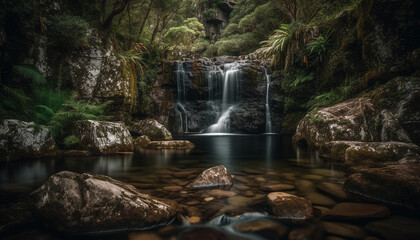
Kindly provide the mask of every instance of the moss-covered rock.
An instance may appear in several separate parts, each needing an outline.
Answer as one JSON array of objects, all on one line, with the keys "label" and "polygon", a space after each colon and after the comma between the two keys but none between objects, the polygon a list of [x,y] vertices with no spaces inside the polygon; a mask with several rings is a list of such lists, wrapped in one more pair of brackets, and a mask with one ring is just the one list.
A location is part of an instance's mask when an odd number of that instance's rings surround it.
[{"label": "moss-covered rock", "polygon": [[22,158],[34,158],[54,156],[58,155],[58,148],[47,127],[33,124],[35,123],[27,122],[14,119],[6,119],[1,122],[0,127],[0,153],[1,161],[5,161],[14,160]]},{"label": "moss-covered rock", "polygon": [[132,138],[129,132],[125,127],[124,123],[120,122],[92,121],[94,120],[82,120],[74,123],[74,126],[72,130],[73,134],[80,139],[80,145],[83,149],[88,150],[95,154],[110,154],[120,152],[133,152],[133,147]]},{"label": "moss-covered rock", "polygon": [[332,141],[395,141],[419,144],[420,122],[420,111],[417,105],[420,98],[420,78],[410,77],[396,77],[385,85],[371,92],[364,97],[350,99],[341,103],[309,113],[306,117],[301,120],[297,128],[297,132],[293,138],[295,143],[304,141],[312,145],[317,147],[327,142]]}]

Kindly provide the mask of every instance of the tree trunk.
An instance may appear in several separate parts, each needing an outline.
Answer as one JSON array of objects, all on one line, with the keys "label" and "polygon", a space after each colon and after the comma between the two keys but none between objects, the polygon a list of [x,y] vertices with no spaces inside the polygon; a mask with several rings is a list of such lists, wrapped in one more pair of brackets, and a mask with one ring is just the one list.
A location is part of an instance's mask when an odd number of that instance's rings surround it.
[{"label": "tree trunk", "polygon": [[130,0],[123,0],[123,1],[119,7],[117,9],[115,6],[113,10],[103,23],[102,27],[105,29],[108,29],[111,25],[113,18],[117,15],[123,12],[127,7]]},{"label": "tree trunk", "polygon": [[139,34],[139,38],[140,38],[145,26],[147,20],[151,10],[153,2],[154,2],[154,0],[150,0],[150,3],[149,3],[147,11],[140,27]]}]

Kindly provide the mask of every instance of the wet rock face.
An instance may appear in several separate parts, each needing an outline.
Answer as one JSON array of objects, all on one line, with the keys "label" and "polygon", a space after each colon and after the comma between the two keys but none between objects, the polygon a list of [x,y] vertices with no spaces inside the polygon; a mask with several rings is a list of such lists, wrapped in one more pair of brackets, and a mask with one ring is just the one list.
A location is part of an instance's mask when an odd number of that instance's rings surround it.
[{"label": "wet rock face", "polygon": [[79,138],[81,143],[80,145],[84,147],[84,149],[88,150],[96,154],[109,154],[119,152],[129,152],[133,151],[133,147],[132,138],[129,132],[125,126],[122,122],[109,122],[101,121],[85,120],[74,122],[73,135]]},{"label": "wet rock face", "polygon": [[346,101],[320,110],[303,118],[298,125],[297,132],[294,137],[294,142],[298,142],[305,141],[312,145],[317,146],[324,144],[325,142],[342,140],[347,141],[395,141],[420,144],[419,135],[420,111],[417,105],[420,98],[420,78],[408,77],[396,77],[381,88],[371,93],[371,97],[355,98]]},{"label": "wet rock face", "polygon": [[144,135],[148,136],[151,140],[155,141],[164,140],[172,140],[172,134],[168,131],[164,125],[160,124],[157,120],[153,119],[146,119],[137,122],[133,124],[130,130],[130,132],[134,135]]},{"label": "wet rock face", "polygon": [[268,195],[268,202],[271,207],[274,214],[280,218],[284,219],[297,220],[303,220],[310,219],[313,215],[313,211],[311,202],[301,197],[282,192],[274,192],[269,194]]},{"label": "wet rock face", "polygon": [[70,172],[60,172],[50,177],[51,178],[31,194],[31,198],[34,212],[37,216],[42,218],[46,224],[60,231],[68,232],[74,234],[81,234],[126,229],[140,229],[168,223],[177,213],[178,209],[177,204],[170,200],[158,199],[142,193],[132,186],[102,175],[97,175],[85,173],[81,174]]},{"label": "wet rock face", "polygon": [[1,122],[0,129],[0,152],[1,160],[4,161],[13,160],[21,158],[30,158],[54,156],[57,152],[58,148],[54,140],[50,134],[48,128],[43,126],[35,127],[33,122],[31,123],[13,119],[6,119]]},{"label": "wet rock face", "polygon": [[228,171],[223,165],[219,165],[208,169],[204,171],[195,179],[188,185],[195,188],[220,187],[231,187],[233,184],[233,179],[231,175]]},{"label": "wet rock face", "polygon": [[[199,132],[216,123],[223,111],[221,106],[224,84],[223,72],[227,63],[239,62],[238,85],[238,101],[230,117],[230,132],[245,133],[265,133],[265,122],[266,80],[264,67],[265,63],[257,60],[243,60],[237,57],[219,57],[211,59],[205,58],[189,61],[171,63],[169,67],[165,65],[163,70],[152,90],[153,94],[149,94],[155,101],[155,119],[159,119],[173,133],[182,133],[186,131],[186,124],[189,132]],[[280,85],[273,79],[270,85],[269,99],[273,132],[280,132],[283,115],[283,97],[281,96]],[[182,83],[177,82],[177,78],[181,78],[179,73],[180,63],[182,66]],[[176,103],[181,102],[182,107]]]}]

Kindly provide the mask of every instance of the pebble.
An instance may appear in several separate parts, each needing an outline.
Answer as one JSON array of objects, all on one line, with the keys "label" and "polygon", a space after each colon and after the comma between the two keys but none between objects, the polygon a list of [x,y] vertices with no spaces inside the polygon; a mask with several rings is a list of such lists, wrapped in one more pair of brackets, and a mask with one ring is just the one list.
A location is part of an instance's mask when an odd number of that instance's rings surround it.
[{"label": "pebble", "polygon": [[420,221],[416,219],[406,217],[398,216],[393,216],[386,219],[374,221],[367,224],[365,227],[368,232],[373,233],[387,240],[399,239],[410,240],[415,240],[419,239],[420,233]]},{"label": "pebble", "polygon": [[365,231],[360,227],[355,225],[344,223],[327,222],[323,222],[323,227],[325,231],[331,234],[336,235],[343,237],[349,238],[360,239],[364,238],[366,235]]},{"label": "pebble", "polygon": [[269,192],[273,192],[282,191],[293,190],[295,187],[293,185],[285,184],[276,184],[274,185],[269,185],[261,187],[261,190]]},{"label": "pebble", "polygon": [[361,203],[356,203],[345,202],[335,205],[329,212],[327,216],[329,219],[346,220],[366,218],[382,218],[386,217],[390,215],[390,210],[386,207],[381,205]]},{"label": "pebble", "polygon": [[201,202],[194,200],[192,201],[186,202],[185,204],[190,206],[199,204]]},{"label": "pebble", "polygon": [[301,192],[305,193],[314,192],[316,188],[314,184],[310,181],[306,180],[299,180],[295,182],[295,184],[296,188]]},{"label": "pebble", "polygon": [[214,197],[208,197],[203,200],[207,202],[214,200]]},{"label": "pebble", "polygon": [[322,180],[323,178],[323,176],[317,175],[303,175],[302,177],[303,179],[312,180]]},{"label": "pebble", "polygon": [[217,197],[231,197],[236,195],[236,193],[231,191],[220,190],[218,189],[213,189],[215,190],[210,190],[208,193],[209,195]]},{"label": "pebble", "polygon": [[305,194],[305,198],[309,200],[315,205],[327,206],[328,207],[332,206],[336,204],[336,202],[330,198],[322,194],[315,192],[310,192],[312,193]]},{"label": "pebble", "polygon": [[241,207],[250,205],[253,201],[253,199],[251,198],[240,196],[232,196],[234,197],[229,197],[228,200],[227,200],[230,205],[233,205],[237,207]]},{"label": "pebble", "polygon": [[342,200],[347,198],[348,197],[346,192],[344,191],[342,186],[336,184],[325,182],[323,182],[317,185],[318,189],[325,193],[330,195],[334,197]]},{"label": "pebble", "polygon": [[247,197],[251,197],[255,196],[255,193],[254,192],[247,190],[249,191],[246,191],[242,194]]},{"label": "pebble", "polygon": [[170,186],[162,188],[167,191],[175,192],[180,190],[183,188],[180,186]]},{"label": "pebble", "polygon": [[263,219],[259,219],[257,220],[242,222],[238,223],[233,226],[234,229],[239,232],[246,233],[255,234],[264,237],[264,239],[280,239],[285,235],[288,230],[288,229],[285,225],[268,220]]}]

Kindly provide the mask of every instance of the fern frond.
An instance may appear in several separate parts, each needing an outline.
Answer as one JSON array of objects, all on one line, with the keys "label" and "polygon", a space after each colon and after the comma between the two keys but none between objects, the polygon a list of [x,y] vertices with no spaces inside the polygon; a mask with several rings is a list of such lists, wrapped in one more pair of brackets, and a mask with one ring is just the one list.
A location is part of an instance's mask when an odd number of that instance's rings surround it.
[{"label": "fern frond", "polygon": [[34,67],[30,65],[16,65],[13,67],[13,71],[16,76],[23,79],[32,81],[34,84],[38,85],[42,85],[46,84],[46,80],[45,76],[41,73]]}]

